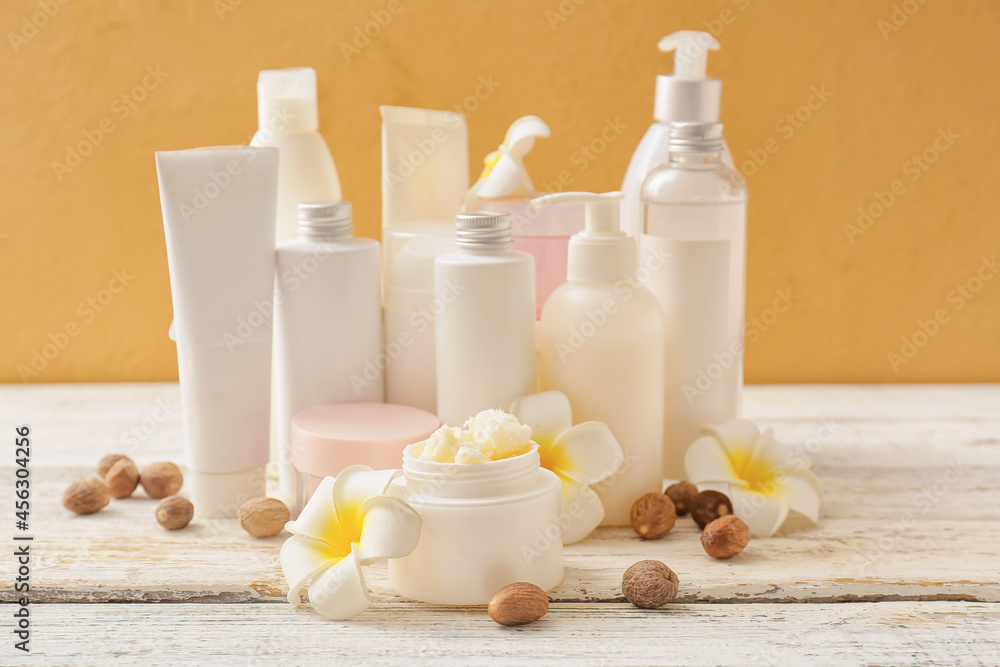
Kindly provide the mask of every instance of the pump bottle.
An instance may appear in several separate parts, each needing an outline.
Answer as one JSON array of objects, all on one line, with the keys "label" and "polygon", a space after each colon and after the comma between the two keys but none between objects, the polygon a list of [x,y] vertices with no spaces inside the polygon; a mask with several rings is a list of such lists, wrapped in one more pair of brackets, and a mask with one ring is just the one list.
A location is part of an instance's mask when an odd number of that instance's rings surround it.
[{"label": "pump bottle", "polygon": [[653,170],[642,186],[644,233],[641,239],[640,263],[650,276],[646,285],[662,306],[665,318],[664,477],[672,479],[684,479],[683,455],[705,426],[740,416],[744,320],[747,187],[739,173],[722,163],[722,124],[712,122],[698,123],[671,123],[669,161]]},{"label": "pump bottle", "polygon": [[264,70],[260,72],[257,83],[259,128],[251,142],[251,146],[271,146],[279,148],[278,192],[276,238],[278,242],[294,239],[297,234],[298,221],[297,206],[302,201],[341,200],[341,188],[336,167],[327,145],[318,131],[318,114],[316,73],[313,68],[304,67],[278,70]]},{"label": "pump bottle", "polygon": [[550,296],[543,310],[540,323],[540,389],[561,391],[569,398],[575,422],[594,421],[606,423],[622,447],[626,458],[618,473],[595,489],[606,508],[603,525],[629,525],[629,511],[634,500],[646,493],[662,491],[661,465],[663,448],[664,328],[662,309],[649,291],[635,281],[638,269],[636,240],[619,230],[620,192],[601,194],[574,192],[543,196],[532,201],[537,206],[582,203],[586,206],[586,229],[570,237],[567,281]]},{"label": "pump bottle", "polygon": [[[657,76],[654,109],[654,122],[643,136],[630,161],[622,186],[624,197],[621,216],[623,230],[637,239],[642,232],[641,186],[653,168],[668,161],[670,123],[675,121],[718,122],[722,84],[720,80],[706,77],[707,55],[709,50],[719,50],[719,44],[710,33],[685,30],[673,33],[663,38],[657,46],[661,52],[675,51],[674,72],[672,76],[663,75]],[[728,148],[723,140],[721,162],[732,168],[733,161]]]},{"label": "pump bottle", "polygon": [[299,411],[322,405],[349,402],[381,402],[385,399],[383,377],[377,366],[382,340],[382,323],[380,283],[380,247],[376,240],[352,237],[351,203],[345,201],[300,203],[298,238],[278,244],[276,256],[277,284],[274,327],[275,331],[275,404],[279,450],[279,482],[282,496],[291,502],[293,512],[300,510],[304,495],[291,462],[291,420]]},{"label": "pump bottle", "polygon": [[529,253],[511,250],[512,237],[509,214],[488,212],[458,214],[457,218],[455,252],[438,256],[434,264],[435,299],[439,304],[435,325],[437,408],[439,418],[448,425],[458,426],[482,410],[493,408],[509,409],[516,398],[534,392],[536,373],[534,259]]}]

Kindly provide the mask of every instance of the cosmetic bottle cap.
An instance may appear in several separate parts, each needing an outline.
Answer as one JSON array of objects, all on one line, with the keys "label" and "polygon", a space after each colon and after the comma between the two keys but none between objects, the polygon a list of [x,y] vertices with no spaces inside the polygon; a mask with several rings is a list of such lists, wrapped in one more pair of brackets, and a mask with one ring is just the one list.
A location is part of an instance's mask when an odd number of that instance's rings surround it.
[{"label": "cosmetic bottle cap", "polygon": [[716,122],[671,122],[668,133],[669,151],[673,153],[703,153],[716,152],[720,153],[723,149],[723,124]]},{"label": "cosmetic bottle cap", "polygon": [[536,138],[546,138],[550,136],[550,129],[539,116],[525,116],[515,120],[507,130],[503,143],[485,157],[483,170],[478,179],[469,190],[466,196],[464,210],[472,210],[477,198],[488,199],[499,199],[520,193],[522,198],[529,196],[534,192],[534,187],[522,159],[532,150]]},{"label": "cosmetic bottle cap", "polygon": [[583,202],[586,207],[585,230],[572,236],[569,245],[567,280],[573,282],[613,283],[624,280],[631,280],[637,267],[637,252],[634,239],[621,231],[619,223],[620,203],[623,197],[620,191],[599,194],[587,192],[569,192],[546,195],[532,200],[532,204],[539,208],[547,206]]},{"label": "cosmetic bottle cap", "polygon": [[505,248],[510,246],[512,242],[510,215],[506,213],[494,212],[459,213],[456,219],[456,246],[460,248],[471,249]]},{"label": "cosmetic bottle cap", "polygon": [[317,84],[315,69],[307,67],[276,70],[262,70],[259,74],[257,85],[259,130],[270,130],[278,133],[289,132],[314,131],[318,129]]},{"label": "cosmetic bottle cap", "polygon": [[348,201],[339,201],[326,200],[311,202],[302,202],[297,205],[298,219],[298,232],[300,236],[310,238],[337,237],[350,236],[353,228],[352,223],[352,204]]},{"label": "cosmetic bottle cap", "polygon": [[657,77],[654,109],[654,119],[661,122],[679,121],[718,121],[721,96],[721,80],[706,77],[707,51],[720,49],[719,44],[711,34],[699,31],[683,30],[664,37],[658,44],[659,50],[664,52],[675,51],[674,75],[661,75]]}]

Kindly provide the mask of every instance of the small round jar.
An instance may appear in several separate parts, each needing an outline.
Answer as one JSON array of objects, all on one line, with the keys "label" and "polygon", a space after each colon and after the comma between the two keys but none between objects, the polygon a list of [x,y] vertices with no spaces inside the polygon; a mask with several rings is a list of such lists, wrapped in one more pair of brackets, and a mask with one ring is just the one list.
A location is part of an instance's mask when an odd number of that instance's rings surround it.
[{"label": "small round jar", "polygon": [[415,550],[406,557],[389,560],[390,585],[399,595],[428,603],[454,605],[486,605],[498,589],[513,582],[531,582],[548,591],[563,579],[563,553],[560,517],[561,481],[554,473],[541,467],[536,444],[530,451],[514,457],[475,464],[444,463],[420,460],[410,455],[410,446],[404,451],[403,464],[404,477],[395,483],[391,491],[406,501],[420,514],[422,521],[420,540]]},{"label": "small round jar", "polygon": [[291,463],[295,470],[293,512],[296,517],[324,477],[338,475],[343,469],[352,465],[363,464],[377,470],[398,468],[403,449],[408,445],[426,440],[442,424],[434,414],[413,407],[381,403],[346,403],[320,406],[301,411],[293,417],[291,428]]}]

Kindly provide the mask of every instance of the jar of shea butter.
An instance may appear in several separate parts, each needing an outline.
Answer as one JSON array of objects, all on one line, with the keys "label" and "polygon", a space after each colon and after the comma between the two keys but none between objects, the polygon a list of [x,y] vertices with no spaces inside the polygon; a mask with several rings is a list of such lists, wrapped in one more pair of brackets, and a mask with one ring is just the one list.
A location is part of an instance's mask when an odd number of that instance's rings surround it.
[{"label": "jar of shea butter", "polygon": [[404,449],[403,478],[390,491],[408,502],[422,517],[421,535],[416,549],[406,557],[389,560],[390,585],[401,596],[429,603],[453,605],[486,605],[498,589],[513,582],[530,582],[547,591],[559,584],[563,577],[563,552],[560,519],[561,481],[553,472],[540,467],[538,446],[532,442],[529,450],[519,455],[477,463],[447,463],[421,459],[415,453],[422,442]]}]

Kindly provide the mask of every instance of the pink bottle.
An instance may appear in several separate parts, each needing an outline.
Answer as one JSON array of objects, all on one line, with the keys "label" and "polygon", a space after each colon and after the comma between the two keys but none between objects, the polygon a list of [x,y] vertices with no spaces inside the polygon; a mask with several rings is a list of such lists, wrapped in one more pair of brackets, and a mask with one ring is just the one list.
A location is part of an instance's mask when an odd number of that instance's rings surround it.
[{"label": "pink bottle", "polygon": [[508,129],[503,143],[486,157],[484,170],[467,195],[464,211],[494,211],[510,214],[513,239],[512,249],[528,253],[535,257],[536,307],[536,319],[540,318],[542,310],[549,295],[566,281],[569,238],[584,228],[584,210],[582,205],[571,205],[540,210],[530,205],[530,200],[543,194],[535,191],[522,159],[532,149],[535,139],[550,136],[550,129],[538,116],[526,116],[516,120]]}]

